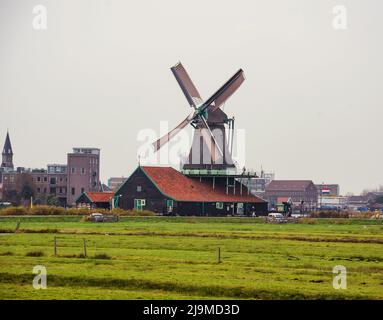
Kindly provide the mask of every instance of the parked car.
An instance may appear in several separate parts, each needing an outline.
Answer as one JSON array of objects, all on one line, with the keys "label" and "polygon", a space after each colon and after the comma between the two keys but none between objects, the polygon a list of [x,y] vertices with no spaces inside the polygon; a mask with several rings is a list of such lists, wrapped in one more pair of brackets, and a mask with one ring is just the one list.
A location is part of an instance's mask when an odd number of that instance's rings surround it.
[{"label": "parked car", "polygon": [[275,212],[271,212],[273,213],[269,213],[267,219],[268,222],[273,222],[282,223],[287,222],[283,214]]},{"label": "parked car", "polygon": [[104,220],[104,215],[100,213],[92,213],[90,216],[90,220],[96,222],[103,222]]}]

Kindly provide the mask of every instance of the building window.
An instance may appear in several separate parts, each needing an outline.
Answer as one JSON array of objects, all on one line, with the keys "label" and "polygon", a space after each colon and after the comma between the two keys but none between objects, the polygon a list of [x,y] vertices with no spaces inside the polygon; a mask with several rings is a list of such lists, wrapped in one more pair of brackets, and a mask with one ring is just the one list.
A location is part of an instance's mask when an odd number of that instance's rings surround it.
[{"label": "building window", "polygon": [[134,199],[134,209],[139,210],[137,211],[142,211],[144,206],[146,205],[146,203],[145,199]]},{"label": "building window", "polygon": [[216,202],[216,209],[223,209],[223,202]]},{"label": "building window", "polygon": [[85,188],[81,188],[81,193],[82,195],[85,191]]},{"label": "building window", "polygon": [[47,177],[44,177],[44,182],[47,182],[48,181]]},{"label": "building window", "polygon": [[84,175],[85,173],[85,168],[81,168],[81,174]]},{"label": "building window", "polygon": [[141,192],[142,191],[142,187],[140,186],[141,185],[137,186],[137,192]]},{"label": "building window", "polygon": [[41,191],[41,189],[39,188],[37,188],[37,193],[40,193]]},{"label": "building window", "polygon": [[71,190],[71,195],[75,195],[75,188],[72,187]]},{"label": "building window", "polygon": [[46,189],[45,187],[43,192],[46,194],[47,192],[47,187]]},{"label": "building window", "polygon": [[41,177],[37,177],[37,182],[40,182],[41,181]]},{"label": "building window", "polygon": [[75,167],[71,167],[71,173],[74,174],[75,174],[76,170],[76,168]]}]

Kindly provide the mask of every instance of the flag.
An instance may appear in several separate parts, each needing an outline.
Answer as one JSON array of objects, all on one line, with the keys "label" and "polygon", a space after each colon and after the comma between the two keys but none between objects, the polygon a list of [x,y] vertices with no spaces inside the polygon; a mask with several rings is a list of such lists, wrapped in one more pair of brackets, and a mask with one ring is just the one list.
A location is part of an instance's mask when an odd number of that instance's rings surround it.
[{"label": "flag", "polygon": [[322,194],[330,194],[330,189],[326,188],[324,188],[321,190]]}]

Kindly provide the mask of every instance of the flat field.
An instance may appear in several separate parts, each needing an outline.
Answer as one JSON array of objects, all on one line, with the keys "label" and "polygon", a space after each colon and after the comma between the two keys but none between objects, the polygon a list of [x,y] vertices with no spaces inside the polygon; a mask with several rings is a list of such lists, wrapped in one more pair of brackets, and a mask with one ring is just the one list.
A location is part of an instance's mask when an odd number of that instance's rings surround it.
[{"label": "flat field", "polygon": [[[82,222],[81,217],[71,216],[56,217],[0,217],[0,299],[383,299],[383,221],[326,219],[309,220],[296,224],[268,224],[257,218],[134,217],[122,218],[118,223],[104,223]],[[45,266],[47,271],[47,290],[35,290],[32,285],[34,275],[31,271],[35,265]],[[333,289],[333,267],[337,265],[345,266],[347,271],[347,289]],[[57,241],[57,256],[54,255],[54,237]],[[84,257],[84,238],[86,242],[87,257]],[[221,261],[218,263],[218,247],[221,252]],[[19,221],[19,230],[14,232]]]}]

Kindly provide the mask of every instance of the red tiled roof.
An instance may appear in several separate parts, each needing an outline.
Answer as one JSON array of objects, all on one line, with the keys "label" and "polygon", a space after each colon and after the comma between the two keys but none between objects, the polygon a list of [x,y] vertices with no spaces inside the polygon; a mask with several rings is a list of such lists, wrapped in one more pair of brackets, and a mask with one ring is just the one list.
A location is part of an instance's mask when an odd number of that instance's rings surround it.
[{"label": "red tiled roof", "polygon": [[281,203],[286,202],[289,200],[289,197],[277,197],[277,203]]},{"label": "red tiled roof", "polygon": [[273,180],[268,184],[266,188],[266,192],[269,191],[305,191],[313,182],[310,180]]},{"label": "red tiled roof", "polygon": [[177,201],[213,202],[265,202],[265,201],[255,196],[247,194],[247,188],[243,185],[242,197],[237,189],[237,195],[232,194],[232,190],[227,196],[225,187],[216,187],[214,190],[211,183],[205,182],[201,182],[198,180],[187,177],[173,168],[169,167],[154,167],[144,166],[141,167],[144,172],[156,185],[159,190],[165,195]]},{"label": "red tiled roof", "polygon": [[110,202],[112,197],[114,193],[112,192],[86,192],[86,196],[93,202],[95,203],[100,202]]}]

